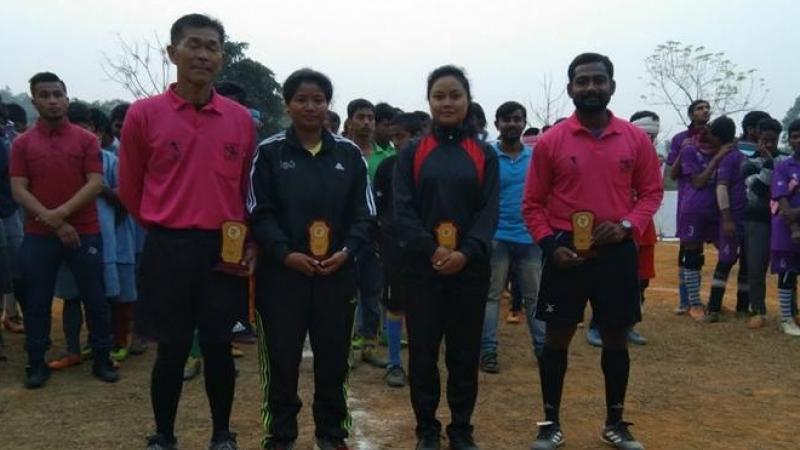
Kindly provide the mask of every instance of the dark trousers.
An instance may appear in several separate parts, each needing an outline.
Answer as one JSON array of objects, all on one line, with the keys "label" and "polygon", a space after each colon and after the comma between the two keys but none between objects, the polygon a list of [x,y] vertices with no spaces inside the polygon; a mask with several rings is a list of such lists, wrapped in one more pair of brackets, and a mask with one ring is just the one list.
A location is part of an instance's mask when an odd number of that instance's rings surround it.
[{"label": "dark trousers", "polygon": [[158,349],[151,380],[151,396],[158,432],[171,438],[183,381],[183,367],[188,356],[196,328],[204,359],[206,393],[209,399],[215,432],[227,431],[234,390],[235,371],[230,349],[237,302],[246,297],[248,291],[247,278],[230,275],[213,269],[220,260],[220,231],[172,230],[155,228],[150,230],[146,239],[141,263],[140,282],[142,297],[146,311],[152,314],[158,341]]},{"label": "dark trousers", "polygon": [[357,334],[365,338],[372,339],[377,337],[381,321],[381,300],[383,295],[384,281],[384,272],[383,265],[376,252],[372,246],[366,246],[356,257],[355,267],[358,278]]},{"label": "dark trousers", "polygon": [[298,437],[297,417],[302,405],[298,392],[299,367],[302,357],[304,340],[308,332],[314,357],[314,380],[315,386],[313,412],[317,436],[332,439],[344,439],[349,435],[351,420],[347,406],[349,366],[348,361],[355,305],[356,283],[354,267],[348,263],[333,275],[308,277],[283,266],[265,264],[259,267],[256,278],[256,302],[259,345],[259,360],[263,393],[262,422],[265,426],[266,440],[288,441]]},{"label": "dark trousers", "polygon": [[441,424],[435,417],[440,399],[440,377],[437,365],[442,338],[445,342],[445,360],[448,372],[447,381],[447,399],[453,419],[447,429],[449,435],[472,433],[471,418],[477,396],[480,343],[489,283],[489,263],[479,264],[472,263],[459,274],[452,276],[439,276],[431,268],[419,267],[405,275],[407,284],[406,315],[409,346],[409,373],[411,400],[417,421],[417,436],[439,435]]},{"label": "dark trousers", "polygon": [[99,234],[80,235],[81,245],[76,249],[66,248],[57,236],[45,236],[26,234],[20,249],[20,263],[25,284],[25,295],[26,303],[24,320],[26,331],[26,347],[30,364],[43,363],[46,351],[50,348],[51,313],[56,277],[59,267],[63,260],[74,275],[84,306],[89,334],[89,343],[97,360],[107,359],[112,343],[112,337],[109,306],[105,296],[102,254],[103,256],[102,240]]},{"label": "dark trousers", "polygon": [[155,324],[153,322],[154,313],[149,310],[150,303],[144,300],[144,294],[141,282],[141,269],[142,253],[137,253],[135,266],[137,281],[137,291],[138,299],[133,305],[133,335],[138,338],[143,338],[155,340],[156,336]]}]

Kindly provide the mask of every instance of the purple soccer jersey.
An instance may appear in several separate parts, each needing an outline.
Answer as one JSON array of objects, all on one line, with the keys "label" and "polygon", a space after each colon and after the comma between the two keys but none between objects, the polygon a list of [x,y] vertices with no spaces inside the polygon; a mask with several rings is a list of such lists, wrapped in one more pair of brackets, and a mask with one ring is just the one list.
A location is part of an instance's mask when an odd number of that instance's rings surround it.
[{"label": "purple soccer jersey", "polygon": [[[773,172],[772,177],[771,196],[774,202],[776,202],[785,197],[792,208],[800,207],[800,192],[798,192],[800,185],[800,162],[794,158],[790,158],[779,163]],[[770,247],[773,252],[787,252],[800,253],[800,244],[794,244],[791,239],[791,231],[788,223],[781,215],[777,214],[778,208],[774,204],[773,211],[771,234],[771,245]]]},{"label": "purple soccer jersey", "polygon": [[734,264],[737,261],[743,241],[744,231],[744,212],[746,205],[746,193],[745,178],[742,171],[742,166],[746,159],[745,155],[737,150],[732,150],[721,159],[717,172],[717,183],[724,183],[728,188],[731,214],[736,227],[736,234],[729,236],[724,234],[721,220],[717,246],[719,250],[719,262]]},{"label": "purple soccer jersey", "polygon": [[[687,129],[677,134],[672,138],[669,152],[666,159],[665,164],[669,166],[673,166],[678,158],[682,149],[687,145],[693,143],[691,129]],[[681,203],[683,198],[686,185],[685,178],[681,176],[677,181],[677,198],[676,223],[679,227],[681,220]]]},{"label": "purple soccer jersey", "polygon": [[729,196],[731,213],[737,223],[743,220],[743,216],[746,205],[746,191],[745,178],[742,171],[742,166],[747,158],[744,154],[737,150],[733,150],[726,154],[720,162],[717,171],[717,183],[723,183],[727,185]]},{"label": "purple soccer jersey", "polygon": [[684,197],[681,203],[681,214],[697,214],[718,217],[718,208],[716,200],[716,174],[712,174],[705,185],[701,187],[695,187],[692,183],[692,177],[701,173],[707,168],[713,158],[713,154],[707,153],[697,146],[689,145],[684,148],[680,153],[682,177],[685,183]]}]

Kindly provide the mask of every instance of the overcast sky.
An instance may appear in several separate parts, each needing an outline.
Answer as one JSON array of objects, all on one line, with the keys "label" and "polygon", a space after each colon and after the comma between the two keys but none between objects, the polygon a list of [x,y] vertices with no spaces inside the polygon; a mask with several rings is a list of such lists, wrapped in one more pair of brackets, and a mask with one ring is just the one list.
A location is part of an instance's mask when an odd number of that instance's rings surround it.
[{"label": "overcast sky", "polygon": [[473,95],[484,107],[491,121],[497,106],[508,99],[527,104],[541,100],[541,77],[550,75],[560,89],[566,82],[566,69],[571,59],[580,52],[595,51],[609,55],[616,66],[617,91],[610,108],[625,118],[638,109],[655,109],[665,120],[664,131],[678,131],[678,119],[667,109],[646,105],[639,97],[645,90],[643,61],[657,45],[671,39],[724,52],[743,69],[756,68],[771,91],[763,108],[781,120],[800,92],[800,59],[795,55],[800,33],[797,23],[800,4],[793,0],[672,0],[668,1],[578,0],[418,0],[260,1],[114,0],[24,1],[2,0],[2,25],[0,86],[8,85],[14,92],[27,91],[27,79],[36,71],[53,70],[67,82],[70,96],[88,100],[119,98],[130,99],[130,95],[106,78],[101,68],[103,53],[118,54],[117,34],[128,40],[150,38],[156,33],[166,41],[171,23],[186,12],[209,13],[222,21],[231,39],[251,43],[247,54],[272,69],[280,83],[296,68],[307,66],[326,72],[334,82],[334,111],[343,112],[349,100],[359,97],[388,102],[405,110],[425,109],[425,78],[433,68],[450,62],[465,67],[473,84]]}]

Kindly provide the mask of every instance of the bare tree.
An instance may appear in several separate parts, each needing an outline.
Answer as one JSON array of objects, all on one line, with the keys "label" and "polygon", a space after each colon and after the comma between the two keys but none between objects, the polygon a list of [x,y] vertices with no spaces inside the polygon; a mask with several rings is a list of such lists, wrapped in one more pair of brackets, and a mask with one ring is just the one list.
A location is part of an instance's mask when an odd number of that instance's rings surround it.
[{"label": "bare tree", "polygon": [[164,92],[167,88],[171,79],[171,65],[165,46],[156,34],[153,41],[143,40],[130,42],[117,35],[121,53],[113,57],[103,53],[104,61],[101,65],[104,72],[109,79],[123,87],[136,98],[146,97]]},{"label": "bare tree", "polygon": [[758,76],[756,69],[740,70],[737,65],[727,58],[723,52],[710,52],[703,46],[686,45],[676,41],[668,41],[664,44],[658,45],[652,54],[645,59],[647,78],[643,79],[649,88],[648,93],[640,96],[644,101],[652,105],[671,107],[683,122],[688,125],[686,111],[691,102],[697,99],[703,99],[709,101],[716,115],[729,114],[751,110],[763,105],[769,91],[765,85],[764,79]]},{"label": "bare tree", "polygon": [[567,106],[565,89],[563,85],[554,86],[551,75],[543,75],[541,82],[540,81],[541,96],[538,103],[529,98],[528,105],[533,117],[539,123],[543,126],[551,125],[559,118],[564,116]]}]

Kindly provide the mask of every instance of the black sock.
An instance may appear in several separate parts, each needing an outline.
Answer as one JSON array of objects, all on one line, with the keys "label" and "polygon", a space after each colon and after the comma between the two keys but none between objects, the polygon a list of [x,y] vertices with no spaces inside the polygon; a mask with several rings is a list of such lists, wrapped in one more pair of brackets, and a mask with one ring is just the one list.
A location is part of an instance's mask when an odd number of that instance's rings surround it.
[{"label": "black sock", "polygon": [[221,434],[229,432],[229,424],[234,395],[235,379],[235,368],[233,359],[231,355],[231,343],[216,343],[212,344],[200,342],[204,360],[204,369],[205,387],[211,410],[213,425],[213,433],[212,440],[217,440]]},{"label": "black sock", "polygon": [[712,286],[711,288],[708,306],[708,311],[713,312],[721,312],[722,302],[724,297],[725,291],[725,287]]},{"label": "black sock", "polygon": [[629,374],[630,363],[629,354],[627,348],[620,350],[602,349],[601,364],[604,375],[606,395],[607,413],[606,425],[611,425],[619,422],[622,418]]},{"label": "black sock", "polygon": [[183,373],[184,365],[188,355],[191,342],[183,344],[166,344],[160,343],[158,347],[156,361],[153,368],[151,380],[151,398],[156,424],[157,433],[161,434],[171,442],[175,442],[174,427],[177,410],[183,384]]},{"label": "black sock", "polygon": [[556,423],[560,422],[559,414],[564,380],[568,363],[568,354],[567,350],[560,350],[551,348],[545,345],[539,360],[539,367],[541,382],[542,395],[544,406],[545,420]]},{"label": "black sock", "polygon": [[749,290],[737,290],[737,301],[736,312],[748,312],[750,307]]}]

